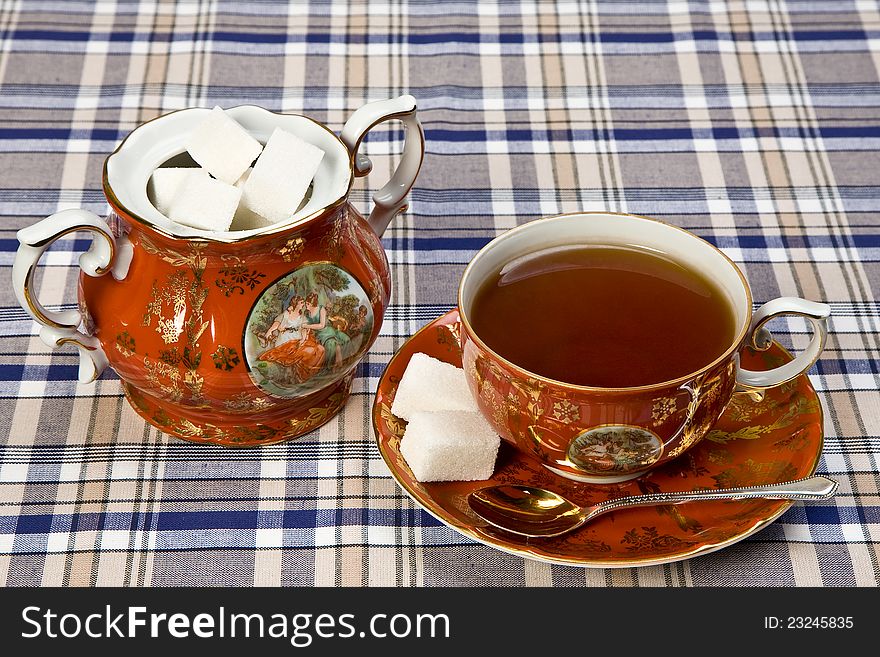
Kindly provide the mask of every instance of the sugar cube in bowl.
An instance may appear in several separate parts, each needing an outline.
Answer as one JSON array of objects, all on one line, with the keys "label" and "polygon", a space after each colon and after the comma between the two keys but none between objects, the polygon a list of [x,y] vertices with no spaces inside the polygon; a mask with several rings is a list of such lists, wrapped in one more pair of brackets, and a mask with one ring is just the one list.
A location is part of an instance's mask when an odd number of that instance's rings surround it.
[{"label": "sugar cube in bowl", "polygon": [[242,187],[242,202],[245,207],[274,223],[284,221],[296,213],[319,167],[324,155],[322,150],[292,134],[276,127]]},{"label": "sugar cube in bowl", "polygon": [[195,161],[217,179],[232,185],[240,178],[262,151],[262,144],[219,107],[214,107],[205,119],[192,131],[186,143],[186,150]]},{"label": "sugar cube in bowl", "polygon": [[170,204],[167,215],[169,219],[181,224],[205,230],[218,231],[225,231],[229,229],[239,203],[241,190],[237,187],[195,172],[185,179]]},{"label": "sugar cube in bowl", "polygon": [[172,201],[186,179],[193,173],[208,177],[208,172],[200,168],[166,167],[156,169],[151,176],[148,188],[148,194],[155,207],[163,214],[167,215]]}]

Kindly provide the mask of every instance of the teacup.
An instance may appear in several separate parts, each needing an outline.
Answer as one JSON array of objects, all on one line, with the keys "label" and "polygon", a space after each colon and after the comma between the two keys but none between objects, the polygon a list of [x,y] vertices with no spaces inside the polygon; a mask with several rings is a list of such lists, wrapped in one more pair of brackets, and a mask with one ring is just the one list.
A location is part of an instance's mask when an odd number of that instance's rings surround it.
[{"label": "teacup", "polygon": [[[460,282],[458,299],[461,322],[462,361],[468,383],[482,413],[505,440],[541,461],[550,470],[569,479],[594,483],[613,483],[632,479],[675,458],[694,446],[718,420],[735,393],[759,394],[765,389],[783,384],[806,372],[821,354],[827,335],[826,319],[831,312],[828,305],[791,297],[774,298],[752,313],[752,296],[747,280],[734,262],[712,244],[681,228],[645,217],[610,213],[580,213],[545,218],[511,229],[485,246],[468,265]],[[575,244],[641,247],[658,251],[694,273],[712,280],[726,295],[736,321],[735,337],[723,354],[692,373],[659,383],[627,388],[604,388],[576,385],[546,378],[513,363],[493,351],[474,330],[470,320],[480,286],[506,263],[542,250]],[[768,371],[749,371],[739,365],[739,352],[745,348],[766,350],[773,341],[764,324],[780,315],[796,315],[808,319],[813,331],[809,346],[789,362]]]}]

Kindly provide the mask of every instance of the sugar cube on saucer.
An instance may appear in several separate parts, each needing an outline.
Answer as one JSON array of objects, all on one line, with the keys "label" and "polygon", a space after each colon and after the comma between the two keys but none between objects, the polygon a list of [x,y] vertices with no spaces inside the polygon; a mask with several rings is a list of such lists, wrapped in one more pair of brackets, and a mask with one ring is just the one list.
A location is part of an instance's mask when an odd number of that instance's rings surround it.
[{"label": "sugar cube on saucer", "polygon": [[277,127],[272,134],[242,188],[242,202],[244,206],[273,223],[283,221],[291,217],[298,209],[318,169],[324,154],[322,150],[292,134]]},{"label": "sugar cube on saucer", "polygon": [[465,377],[464,370],[421,353],[415,353],[411,358],[403,375],[394,397],[391,412],[402,419],[409,420],[416,411],[462,411],[479,412],[478,407],[470,392]]},{"label": "sugar cube on saucer", "polygon": [[200,168],[168,167],[166,168],[159,168],[154,171],[149,182],[148,193],[155,207],[163,214],[167,215],[171,202],[185,179],[193,173],[197,173],[208,178],[208,172]]},{"label": "sugar cube on saucer", "polygon": [[167,215],[171,220],[184,225],[205,230],[224,231],[229,229],[240,200],[241,190],[233,185],[196,173],[191,174],[182,182],[178,191],[172,199]]},{"label": "sugar cube on saucer", "polygon": [[191,133],[186,143],[186,149],[192,158],[216,178],[231,185],[235,183],[261,153],[262,145],[240,125],[217,105]]},{"label": "sugar cube on saucer", "polygon": [[400,443],[400,452],[419,482],[444,481],[471,481],[488,479],[492,476],[500,443],[499,437],[480,413],[456,411],[419,411],[412,414]]}]

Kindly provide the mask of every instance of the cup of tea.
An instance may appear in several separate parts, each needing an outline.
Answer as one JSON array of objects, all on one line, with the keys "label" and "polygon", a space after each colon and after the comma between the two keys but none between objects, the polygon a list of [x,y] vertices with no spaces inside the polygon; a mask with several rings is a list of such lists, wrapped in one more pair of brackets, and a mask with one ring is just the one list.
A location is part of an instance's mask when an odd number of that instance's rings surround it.
[{"label": "cup of tea", "polygon": [[[735,392],[754,393],[785,383],[807,371],[824,349],[830,306],[793,297],[775,298],[754,311],[748,282],[736,264],[712,244],[683,229],[646,217],[609,213],[579,213],[544,218],[512,229],[487,244],[467,266],[459,286],[462,358],[468,384],[483,414],[505,440],[541,461],[545,467],[562,476],[591,483],[614,483],[634,478],[678,456],[696,444],[718,420]],[[785,364],[767,371],[749,371],[738,364],[742,348],[767,349],[773,341],[764,324],[781,314],[805,317],[813,328],[808,348]]]}]

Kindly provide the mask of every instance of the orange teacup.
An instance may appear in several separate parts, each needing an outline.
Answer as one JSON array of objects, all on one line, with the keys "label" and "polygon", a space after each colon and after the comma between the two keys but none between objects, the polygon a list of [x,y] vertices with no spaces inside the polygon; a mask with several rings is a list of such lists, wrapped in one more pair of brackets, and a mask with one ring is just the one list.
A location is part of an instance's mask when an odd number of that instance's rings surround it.
[{"label": "orange teacup", "polygon": [[[753,313],[750,287],[739,268],[716,247],[686,230],[645,217],[608,213],[581,213],[551,217],[522,225],[499,236],[480,251],[466,268],[459,286],[459,309],[461,320],[462,361],[468,382],[483,414],[505,440],[541,461],[550,471],[575,480],[610,484],[634,478],[676,457],[697,443],[719,419],[735,392],[759,393],[764,389],[782,384],[806,372],[822,352],[827,334],[826,319],[830,313],[828,305],[791,297],[772,300]],[[475,331],[470,320],[480,286],[506,263],[550,248],[574,245],[634,246],[658,252],[696,274],[712,280],[728,299],[736,324],[735,336],[724,353],[694,372],[654,384],[620,388],[606,388],[577,385],[544,377],[502,357],[487,345]],[[764,325],[779,315],[799,315],[812,323],[813,337],[805,351],[786,364],[768,371],[748,371],[739,366],[739,352],[744,348],[767,349],[773,340]]]}]

